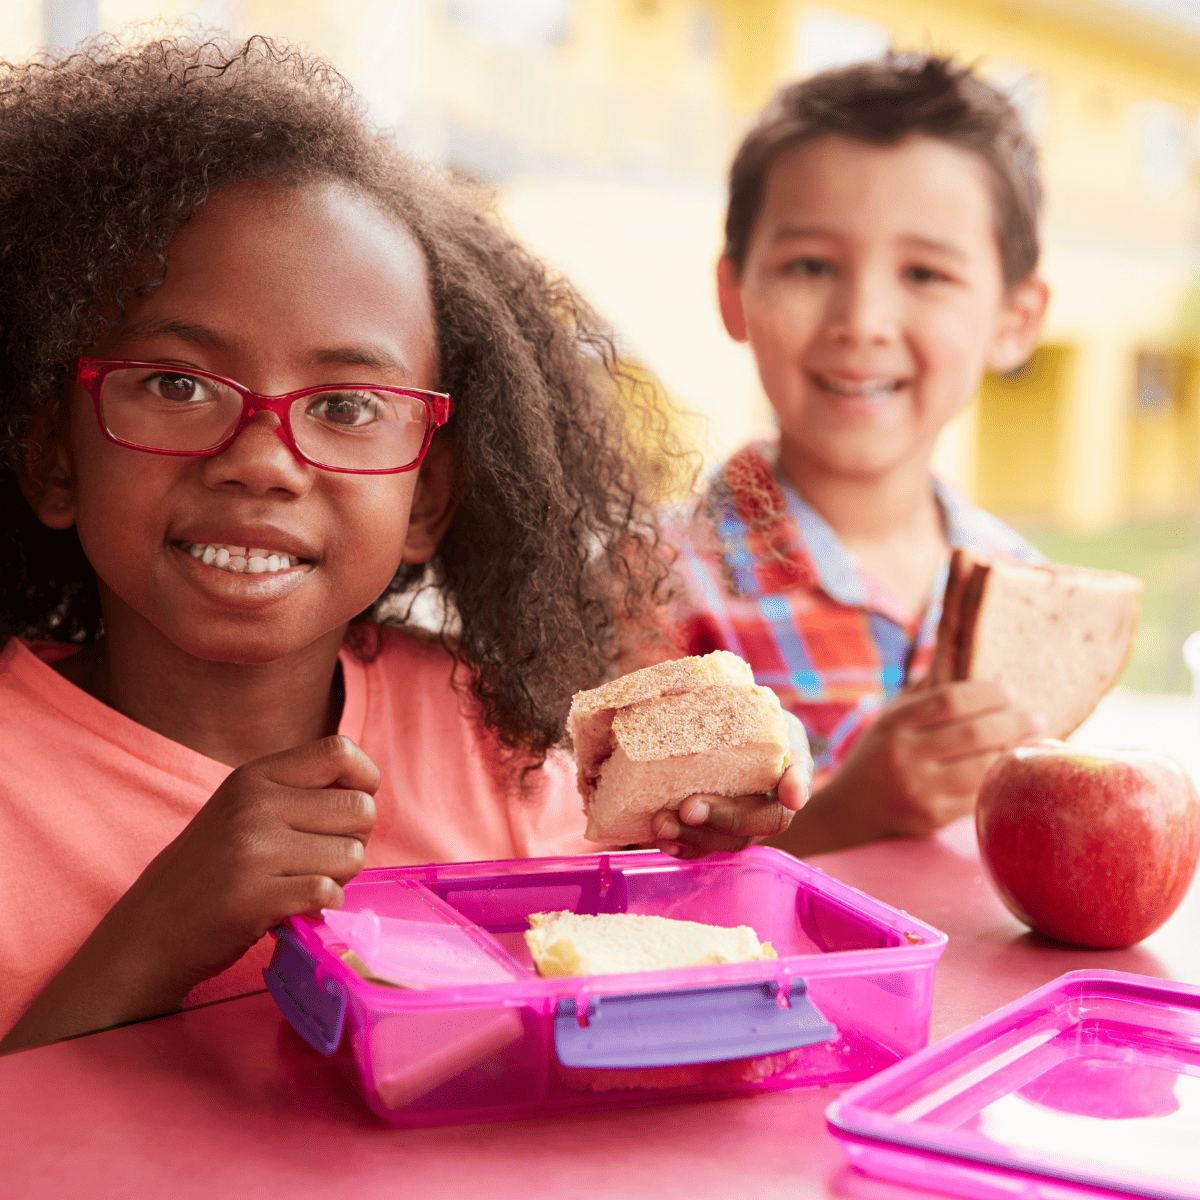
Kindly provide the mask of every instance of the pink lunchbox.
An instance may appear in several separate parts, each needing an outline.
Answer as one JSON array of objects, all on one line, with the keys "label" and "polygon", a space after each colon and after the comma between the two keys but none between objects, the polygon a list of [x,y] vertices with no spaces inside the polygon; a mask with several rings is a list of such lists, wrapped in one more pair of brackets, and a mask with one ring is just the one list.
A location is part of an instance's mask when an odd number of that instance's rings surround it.
[{"label": "pink lunchbox", "polygon": [[1112,971],[1076,971],[1067,974],[846,1092],[827,1111],[827,1122],[853,1164],[866,1173],[902,1183],[979,1200],[1101,1200],[1120,1196],[1173,1200],[1200,1200],[1200,987]]},{"label": "pink lunchbox", "polygon": [[[759,847],[687,863],[650,850],[564,858],[431,865],[365,871],[345,888],[345,908],[322,919],[293,918],[276,931],[277,947],[264,979],[286,1017],[313,1048],[348,1063],[370,1107],[393,1126],[419,1126],[492,1120],[725,1093],[745,1093],[861,1079],[916,1051],[928,1041],[934,967],[946,944],[946,935],[778,850]],[[630,912],[729,926],[745,924],[774,946],[778,960],[615,975],[541,979],[523,939],[529,913],[566,909],[583,914]],[[370,982],[343,960],[347,951],[391,962],[409,987]]]}]

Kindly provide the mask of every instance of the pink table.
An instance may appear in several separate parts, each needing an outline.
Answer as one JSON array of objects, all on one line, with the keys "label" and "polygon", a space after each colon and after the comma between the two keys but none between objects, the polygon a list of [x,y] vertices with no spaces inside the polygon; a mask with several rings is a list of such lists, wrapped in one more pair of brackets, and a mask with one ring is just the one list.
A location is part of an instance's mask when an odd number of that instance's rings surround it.
[{"label": "pink table", "polygon": [[[608,1198],[730,1196],[740,1200],[835,1196],[879,1200],[911,1199],[919,1194],[872,1181],[849,1170],[824,1126],[823,1111],[838,1089],[818,1089],[759,1097],[506,1124],[402,1132],[379,1125],[353,1091],[291,1032],[264,993],[0,1059],[0,1197],[222,1197],[427,1197],[481,1193],[494,1197]],[[1166,926],[1137,948],[1106,952],[1074,951],[1031,936],[1004,910],[981,873],[970,823],[958,823],[933,840],[875,844],[817,859],[826,871],[946,930],[951,940],[937,973],[932,1031],[935,1040],[1067,970],[1104,967],[1200,983],[1200,885]]]}]

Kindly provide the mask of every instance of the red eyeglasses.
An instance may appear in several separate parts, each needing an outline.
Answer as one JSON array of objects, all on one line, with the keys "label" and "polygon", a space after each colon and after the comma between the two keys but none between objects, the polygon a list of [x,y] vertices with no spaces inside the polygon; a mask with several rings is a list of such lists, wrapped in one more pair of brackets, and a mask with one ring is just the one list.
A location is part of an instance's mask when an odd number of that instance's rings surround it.
[{"label": "red eyeglasses", "polygon": [[79,359],[76,383],[92,396],[100,429],[109,440],[122,446],[157,454],[196,456],[217,454],[231,445],[257,411],[269,411],[278,416],[282,438],[296,458],[325,470],[350,473],[394,473],[417,468],[427,451],[434,432],[448,420],[454,408],[449,395],[425,390],[357,383],[319,386],[271,397],[254,393],[232,380],[205,372],[160,363]]}]

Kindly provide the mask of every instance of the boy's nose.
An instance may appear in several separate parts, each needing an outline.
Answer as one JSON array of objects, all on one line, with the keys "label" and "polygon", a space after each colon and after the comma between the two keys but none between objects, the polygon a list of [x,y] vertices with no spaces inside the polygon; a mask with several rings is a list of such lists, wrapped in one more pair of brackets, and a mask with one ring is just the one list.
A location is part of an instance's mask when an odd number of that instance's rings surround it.
[{"label": "boy's nose", "polygon": [[885,281],[865,273],[845,278],[833,291],[828,316],[828,333],[837,340],[858,344],[885,344],[895,339],[898,332],[898,317],[894,295]]},{"label": "boy's nose", "polygon": [[240,485],[256,495],[280,490],[303,495],[311,486],[313,468],[297,458],[286,442],[280,418],[270,411],[260,410],[252,415],[246,425],[227,449],[205,461],[204,473],[209,486]]}]

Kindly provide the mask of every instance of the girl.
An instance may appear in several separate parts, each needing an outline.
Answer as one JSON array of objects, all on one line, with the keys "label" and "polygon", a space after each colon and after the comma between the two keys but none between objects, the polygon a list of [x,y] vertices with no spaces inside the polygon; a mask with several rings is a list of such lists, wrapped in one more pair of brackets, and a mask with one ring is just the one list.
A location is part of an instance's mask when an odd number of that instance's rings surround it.
[{"label": "girl", "polygon": [[[572,692],[599,682],[615,653],[615,629],[638,622],[660,586],[649,523],[613,404],[613,346],[569,290],[555,283],[478,209],[369,132],[343,81],[328,68],[253,39],[239,50],[173,41],[131,49],[103,41],[63,60],[5,69],[0,85],[0,401],[4,434],[0,684],[0,857],[9,886],[0,938],[2,1048],[33,1044],[260,986],[264,934],[285,916],[341,903],[341,886],[365,865],[588,851],[569,762],[553,752]],[[660,813],[660,847],[682,855],[736,848],[783,827],[804,798],[800,779],[786,779],[777,798],[692,798],[682,821]],[[421,588],[436,588],[443,600],[440,639],[399,633]]]}]

